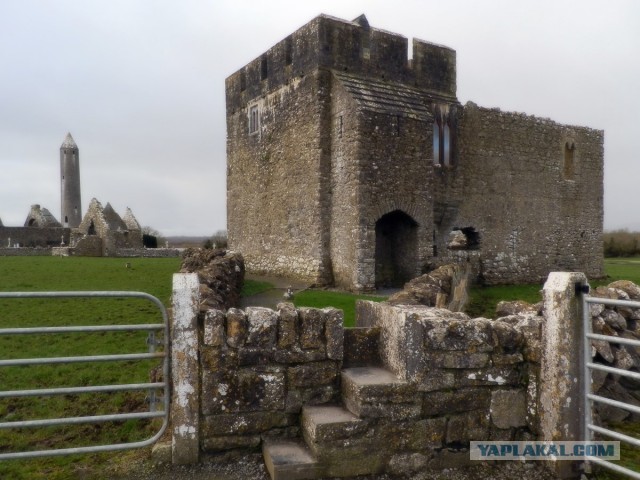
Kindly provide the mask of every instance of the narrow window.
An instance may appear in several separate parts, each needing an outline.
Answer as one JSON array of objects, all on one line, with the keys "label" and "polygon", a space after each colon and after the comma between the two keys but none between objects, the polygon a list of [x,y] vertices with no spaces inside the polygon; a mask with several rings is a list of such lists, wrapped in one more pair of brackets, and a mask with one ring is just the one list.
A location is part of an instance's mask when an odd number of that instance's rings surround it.
[{"label": "narrow window", "polygon": [[241,91],[245,91],[246,89],[246,75],[244,71],[242,71],[240,75],[240,89]]},{"label": "narrow window", "polygon": [[265,80],[267,78],[268,74],[268,63],[267,56],[266,54],[261,57],[261,80]]},{"label": "narrow window", "polygon": [[442,164],[445,166],[451,166],[450,155],[450,146],[451,142],[450,133],[450,128],[448,124],[449,123],[445,123],[443,127],[443,135],[442,148],[443,146]]},{"label": "narrow window", "polygon": [[434,165],[439,166],[441,165],[440,148],[440,127],[437,119],[433,125],[433,161]]},{"label": "narrow window", "polygon": [[563,175],[565,180],[573,180],[574,176],[575,164],[575,144],[572,142],[565,142],[564,154]]},{"label": "narrow window", "polygon": [[337,134],[338,138],[342,138],[343,132],[343,117],[341,114],[337,119],[337,127],[336,125]]},{"label": "narrow window", "polygon": [[285,64],[287,65],[291,65],[292,63],[292,49],[293,51],[292,37],[290,36],[285,39]]},{"label": "narrow window", "polygon": [[252,105],[249,110],[249,134],[254,134],[258,132],[259,128],[259,114],[258,105]]}]

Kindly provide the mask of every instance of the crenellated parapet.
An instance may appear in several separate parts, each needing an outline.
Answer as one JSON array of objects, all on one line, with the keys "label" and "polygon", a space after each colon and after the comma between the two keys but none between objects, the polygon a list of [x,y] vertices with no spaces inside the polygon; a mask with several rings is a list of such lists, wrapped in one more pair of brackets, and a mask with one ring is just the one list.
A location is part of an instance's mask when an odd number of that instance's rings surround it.
[{"label": "crenellated parapet", "polygon": [[226,79],[227,109],[234,112],[253,99],[322,68],[376,77],[380,79],[404,83],[433,93],[455,102],[456,98],[456,51],[448,47],[415,39],[412,45],[413,59],[408,58],[408,39],[401,35],[370,27],[364,15],[351,22],[324,15],[320,15],[275,45]]}]

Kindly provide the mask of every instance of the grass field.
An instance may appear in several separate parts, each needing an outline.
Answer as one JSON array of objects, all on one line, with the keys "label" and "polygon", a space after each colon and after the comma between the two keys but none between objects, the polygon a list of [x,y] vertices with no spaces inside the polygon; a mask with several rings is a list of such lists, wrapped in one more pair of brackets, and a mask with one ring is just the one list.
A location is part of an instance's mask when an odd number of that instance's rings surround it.
[{"label": "grass field", "polygon": [[[180,259],[131,259],[56,257],[0,257],[0,291],[136,290],[152,294],[168,305],[171,292],[171,276],[179,267]],[[27,327],[40,326],[163,323],[157,307],[147,300],[133,299],[0,299],[0,327]],[[90,363],[12,367],[0,367],[0,384],[3,390],[148,382],[150,369],[157,365],[157,361],[130,361],[126,362]],[[159,421],[129,420],[128,421],[16,430],[0,430],[0,452],[74,447],[89,444],[132,442],[145,439],[153,435]],[[102,332],[89,334],[67,334],[0,337],[0,359],[133,353],[146,353],[146,332]],[[0,399],[0,421],[11,421],[143,411],[147,411],[146,392],[123,392],[119,393],[67,395],[63,396]],[[104,465],[125,453],[95,455],[81,455],[24,460],[8,460],[0,462],[0,479],[31,479],[110,478],[104,471]],[[132,268],[124,268],[127,260]]]},{"label": "grass field", "polygon": [[[523,300],[533,304],[542,300],[541,291],[544,284],[530,284],[528,285],[504,285],[485,287],[471,287],[469,294],[469,301],[464,310],[472,317],[482,317],[491,318],[495,317],[495,309],[498,302],[502,300]],[[590,286],[595,287],[608,284],[616,280],[629,280],[640,285],[640,257],[632,258],[606,258],[604,262],[606,279],[590,280]]]}]

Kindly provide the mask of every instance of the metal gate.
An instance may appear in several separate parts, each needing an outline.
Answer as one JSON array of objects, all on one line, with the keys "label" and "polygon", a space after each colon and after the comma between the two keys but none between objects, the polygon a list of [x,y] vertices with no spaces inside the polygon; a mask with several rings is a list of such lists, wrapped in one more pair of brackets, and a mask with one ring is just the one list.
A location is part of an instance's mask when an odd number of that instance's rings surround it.
[{"label": "metal gate", "polygon": [[[69,364],[83,362],[108,362],[153,359],[162,359],[162,381],[157,382],[102,385],[24,390],[0,391],[0,398],[30,397],[130,391],[148,391],[149,411],[77,417],[56,418],[22,421],[0,422],[0,429],[25,428],[119,421],[134,419],[144,419],[163,418],[162,425],[155,435],[143,441],[69,448],[5,453],[0,454],[0,460],[110,451],[139,448],[151,445],[159,439],[167,428],[169,411],[169,329],[167,312],[161,301],[153,296],[143,292],[98,291],[94,292],[22,292],[0,293],[0,299],[14,298],[137,298],[149,300],[158,308],[162,316],[162,323],[124,325],[72,326],[21,328],[0,328],[0,336],[15,335],[52,334],[70,333],[147,331],[148,352],[107,355],[37,358],[0,360],[0,367],[57,364]],[[163,410],[157,410],[156,392],[163,389]],[[156,334],[159,330],[164,333],[161,341],[156,340]],[[157,346],[163,346],[162,351],[156,351]]]},{"label": "metal gate", "polygon": [[[592,357],[591,340],[599,340],[628,346],[640,347],[640,341],[636,340],[593,333],[591,315],[589,305],[600,304],[607,306],[635,308],[640,309],[640,302],[624,300],[615,300],[588,296],[588,286],[581,287],[583,300],[583,323],[585,335],[584,339],[584,352],[585,404],[584,430],[586,441],[592,441],[594,432],[635,446],[640,447],[640,439],[618,432],[598,426],[592,423],[592,402],[604,404],[623,409],[640,415],[640,407],[593,394],[591,390],[591,370],[598,370],[640,380],[640,373],[625,370],[594,363]],[[640,473],[602,459],[588,456],[587,461],[627,475],[636,479],[640,479]]]}]

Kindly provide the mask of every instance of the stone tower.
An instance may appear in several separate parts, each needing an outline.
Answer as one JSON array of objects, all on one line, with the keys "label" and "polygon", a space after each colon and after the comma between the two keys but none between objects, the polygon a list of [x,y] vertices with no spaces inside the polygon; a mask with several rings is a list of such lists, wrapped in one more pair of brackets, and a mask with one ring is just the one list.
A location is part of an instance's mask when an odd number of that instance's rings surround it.
[{"label": "stone tower", "polygon": [[603,132],[521,114],[460,103],[456,96],[456,52],[448,47],[413,39],[411,60],[407,56],[408,38],[372,27],[363,15],[350,22],[321,14],[226,79],[227,137],[227,208],[229,247],[242,253],[249,272],[304,278],[311,283],[332,284],[357,291],[389,286],[400,287],[408,280],[445,263],[467,264],[478,279],[488,284],[541,282],[552,271],[583,271],[591,278],[602,277],[603,161]]},{"label": "stone tower", "polygon": [[61,222],[64,227],[76,228],[80,225],[82,218],[80,181],[79,158],[79,150],[72,136],[69,132],[60,148],[61,186]]}]

